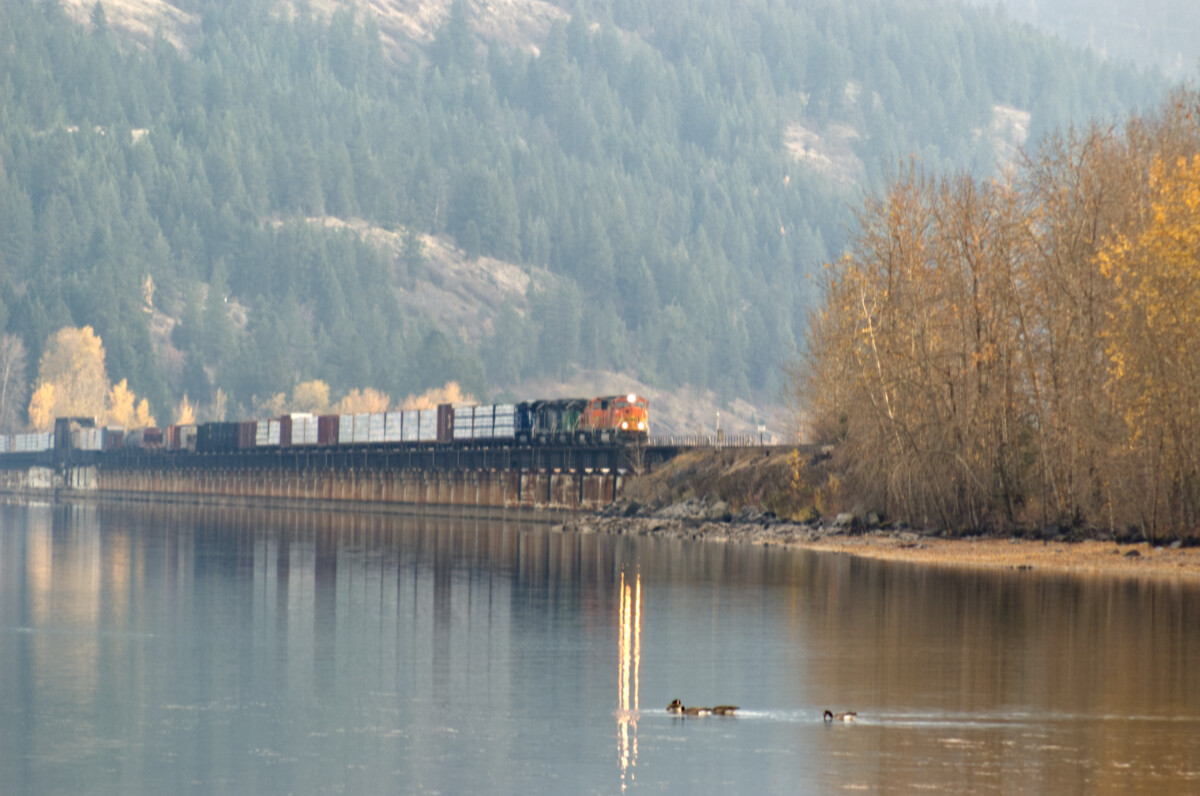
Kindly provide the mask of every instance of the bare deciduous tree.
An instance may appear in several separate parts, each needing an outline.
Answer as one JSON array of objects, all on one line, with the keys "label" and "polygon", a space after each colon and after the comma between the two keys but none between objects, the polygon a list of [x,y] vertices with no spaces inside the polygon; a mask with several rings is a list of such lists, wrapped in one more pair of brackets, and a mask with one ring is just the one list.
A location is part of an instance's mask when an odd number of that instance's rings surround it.
[{"label": "bare deciduous tree", "polygon": [[1194,532],[1200,521],[1200,416],[1194,398],[1200,386],[1200,181],[1200,98],[1180,93],[1157,116],[1130,120],[1122,133],[1101,126],[1048,139],[1010,183],[978,181],[964,175],[935,179],[908,165],[865,202],[848,256],[830,267],[822,310],[811,322],[806,358],[788,371],[795,410],[810,412],[822,438],[836,441],[842,501],[857,509],[881,508],[911,521],[955,528],[1085,524],[1114,530],[1132,525],[1152,534]]},{"label": "bare deciduous tree", "polygon": [[20,417],[21,408],[25,406],[29,391],[29,385],[26,379],[27,355],[23,340],[19,336],[11,334],[0,335],[0,430],[10,432],[21,426]]}]

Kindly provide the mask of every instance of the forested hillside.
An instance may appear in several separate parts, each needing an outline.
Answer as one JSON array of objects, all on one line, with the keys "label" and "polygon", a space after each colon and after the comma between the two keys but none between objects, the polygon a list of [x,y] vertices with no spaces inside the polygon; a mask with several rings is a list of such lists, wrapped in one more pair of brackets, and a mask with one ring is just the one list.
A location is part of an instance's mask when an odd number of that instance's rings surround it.
[{"label": "forested hillside", "polygon": [[[0,329],[22,344],[26,386],[49,337],[62,327],[90,325],[103,340],[109,374],[149,400],[161,420],[185,393],[204,410],[218,386],[233,397],[230,415],[309,379],[323,379],[340,395],[357,386],[404,396],[455,378],[478,397],[503,393],[527,378],[561,378],[580,368],[628,372],[658,387],[710,387],[722,396],[777,396],[780,366],[800,340],[822,262],[841,251],[860,187],[912,155],[928,166],[991,173],[1007,136],[996,120],[1028,114],[1031,135],[1088,116],[1109,117],[1161,93],[1160,81],[1060,47],[997,14],[938,0],[898,4],[881,0],[593,0],[559,4],[563,13],[530,48],[491,38],[472,2],[454,1],[438,22],[431,43],[385,44],[374,14],[383,3],[335,6],[332,15],[270,2],[213,3],[179,0],[177,15],[197,24],[160,29],[146,42],[127,38],[98,2],[81,23],[55,2],[6,3],[0,13]],[[457,246],[457,261],[516,265],[527,277],[516,290],[472,309],[478,328],[455,327],[420,295],[461,296],[475,289],[431,252]]]},{"label": "forested hillside", "polygon": [[1110,58],[1160,68],[1171,77],[1195,79],[1200,69],[1200,5],[1191,0],[970,0],[980,6],[1003,7],[1015,20],[1031,24],[1076,45],[1087,46]]}]

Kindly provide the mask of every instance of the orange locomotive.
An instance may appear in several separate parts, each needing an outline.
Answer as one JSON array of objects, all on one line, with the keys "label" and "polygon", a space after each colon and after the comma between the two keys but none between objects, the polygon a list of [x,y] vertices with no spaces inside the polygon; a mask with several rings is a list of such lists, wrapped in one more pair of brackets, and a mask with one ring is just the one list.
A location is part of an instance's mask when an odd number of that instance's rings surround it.
[{"label": "orange locomotive", "polygon": [[598,432],[615,431],[620,438],[644,441],[649,436],[648,403],[646,399],[631,393],[627,395],[597,397],[590,400],[584,410],[580,419],[580,428],[592,432],[593,436]]}]

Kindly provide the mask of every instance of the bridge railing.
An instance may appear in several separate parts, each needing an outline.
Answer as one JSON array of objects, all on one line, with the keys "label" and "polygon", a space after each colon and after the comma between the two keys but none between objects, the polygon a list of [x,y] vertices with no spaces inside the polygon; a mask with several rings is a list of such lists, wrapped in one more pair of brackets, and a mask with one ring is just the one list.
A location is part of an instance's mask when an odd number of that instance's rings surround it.
[{"label": "bridge railing", "polygon": [[652,446],[675,447],[710,447],[714,448],[737,447],[758,447],[772,444],[769,438],[760,436],[756,434],[738,435],[685,435],[651,436],[648,441],[648,445]]}]

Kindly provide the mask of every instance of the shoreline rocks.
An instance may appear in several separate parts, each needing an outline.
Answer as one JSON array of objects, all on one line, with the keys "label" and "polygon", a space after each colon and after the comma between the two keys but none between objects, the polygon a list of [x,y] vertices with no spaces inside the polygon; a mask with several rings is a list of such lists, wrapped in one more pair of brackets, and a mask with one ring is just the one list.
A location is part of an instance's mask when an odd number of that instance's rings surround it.
[{"label": "shoreline rocks", "polygon": [[1146,578],[1173,578],[1200,579],[1200,547],[1174,543],[1154,546],[1143,541],[1090,537],[1076,531],[1066,534],[1056,527],[1053,533],[964,535],[912,528],[901,523],[883,524],[876,515],[864,520],[853,515],[823,521],[795,522],[751,506],[732,512],[727,504],[694,497],[657,508],[627,500],[618,501],[595,514],[575,516],[553,527],[559,531],[589,534],[635,535],[668,539],[787,547],[932,566]]},{"label": "shoreline rocks", "polygon": [[656,510],[635,501],[619,500],[593,514],[574,517],[555,527],[562,532],[628,534],[666,538],[764,544],[810,543],[837,537],[869,535],[879,540],[889,540],[900,546],[922,548],[921,538],[936,535],[932,532],[919,532],[901,525],[880,525],[876,516],[872,516],[873,523],[868,523],[851,513],[840,514],[831,522],[797,522],[780,518],[770,512],[747,505],[734,514],[725,502],[690,498]]}]

